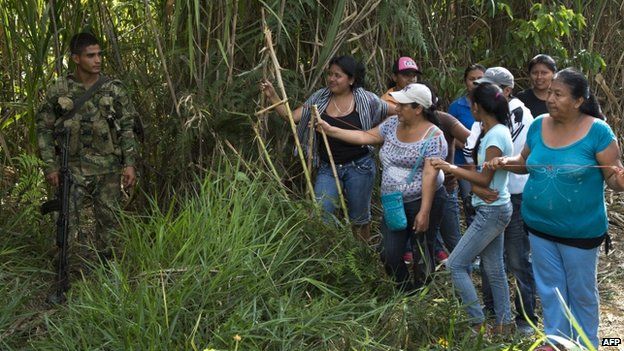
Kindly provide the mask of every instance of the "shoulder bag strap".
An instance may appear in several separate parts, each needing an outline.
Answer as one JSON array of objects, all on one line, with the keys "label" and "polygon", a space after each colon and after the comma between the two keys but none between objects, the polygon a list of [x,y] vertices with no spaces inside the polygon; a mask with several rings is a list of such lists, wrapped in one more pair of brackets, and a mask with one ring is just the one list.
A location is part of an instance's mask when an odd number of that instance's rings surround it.
[{"label": "shoulder bag strap", "polygon": [[423,143],[421,147],[420,152],[415,164],[407,178],[407,184],[411,184],[413,181],[417,170],[423,162],[424,158],[424,153],[428,147],[431,140],[437,131],[437,126],[433,126],[428,129],[427,137],[423,141]]},{"label": "shoulder bag strap", "polygon": [[74,101],[74,107],[69,111],[59,118],[56,123],[57,126],[61,126],[64,122],[73,117],[80,108],[106,83],[110,81],[110,79],[102,75],[101,75],[99,79],[82,95]]}]

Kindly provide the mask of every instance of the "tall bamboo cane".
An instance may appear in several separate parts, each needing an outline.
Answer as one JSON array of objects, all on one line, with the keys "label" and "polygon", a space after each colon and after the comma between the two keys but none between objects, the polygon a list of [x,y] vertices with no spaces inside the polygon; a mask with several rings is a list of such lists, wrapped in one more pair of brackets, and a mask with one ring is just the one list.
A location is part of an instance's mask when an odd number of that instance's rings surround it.
[{"label": "tall bamboo cane", "polygon": [[289,196],[283,186],[281,178],[274,165],[272,161],[269,153],[267,150],[266,145],[259,131],[257,124],[252,124],[252,127],[256,135],[256,138],[263,153],[272,175],[274,176],[276,181],[280,184],[280,188],[286,199]]},{"label": "tall bamboo cane", "polygon": [[[328,141],[327,136],[321,128],[321,133],[326,149],[330,162],[330,163],[335,180],[337,189],[339,196],[340,202],[346,222],[349,223],[349,217],[347,208],[342,189],[333,157]],[[312,105],[312,113],[314,117],[313,120],[320,122],[321,118],[318,109],[317,105]],[[312,132],[312,130],[309,131]]]},{"label": "tall bamboo cane", "polygon": [[55,0],[51,0],[49,3],[50,7],[50,15],[53,29],[54,33],[53,34],[54,43],[55,63],[55,70],[58,78],[61,76],[62,68],[62,55],[60,51],[60,45],[58,36],[59,34],[56,19],[56,11]]},{"label": "tall bamboo cane", "polygon": [[296,127],[291,108],[290,108],[286,92],[281,75],[281,69],[274,50],[271,31],[268,27],[265,27],[264,32],[265,35],[267,48],[269,52],[274,69],[277,83],[280,90],[282,100],[287,100],[284,104],[287,112],[289,122],[294,139],[297,151],[304,173],[309,193],[313,201],[316,201],[315,197],[314,188],[312,184],[310,172],[307,166],[304,154],[297,132]]},{"label": "tall bamboo cane", "polygon": [[[308,135],[308,150],[312,150],[314,143],[314,128],[315,118],[310,118],[309,127],[308,125],[309,130]],[[307,163],[308,169],[312,169],[312,152],[308,152],[307,157]]]},{"label": "tall bamboo cane", "polygon": [[149,26],[151,30],[156,43],[157,50],[162,67],[167,83],[172,100],[175,108],[176,114],[179,118],[181,116],[180,111],[180,107],[175,91],[174,87],[168,68],[165,55],[159,38],[160,36],[156,27],[153,19],[151,14],[150,5],[148,0],[144,0],[145,10],[146,15],[148,19]]}]

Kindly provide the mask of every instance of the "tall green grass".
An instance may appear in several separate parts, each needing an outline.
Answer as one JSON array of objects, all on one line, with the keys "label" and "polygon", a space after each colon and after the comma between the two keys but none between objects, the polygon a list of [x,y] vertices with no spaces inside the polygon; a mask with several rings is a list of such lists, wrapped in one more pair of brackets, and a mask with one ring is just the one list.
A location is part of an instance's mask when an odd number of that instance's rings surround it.
[{"label": "tall green grass", "polygon": [[0,252],[3,256],[1,293],[10,296],[9,303],[0,308],[0,332],[10,336],[1,341],[1,349],[70,350],[354,350],[494,350],[509,346],[471,337],[461,309],[452,296],[447,274],[441,273],[428,288],[410,297],[395,292],[380,266],[376,252],[354,240],[348,228],[328,226],[320,223],[309,202],[289,200],[270,176],[223,160],[216,164],[205,178],[190,184],[169,203],[163,204],[154,199],[147,215],[125,215],[118,233],[117,257],[109,264],[95,263],[92,272],[82,279],[74,278],[66,305],[49,307],[43,300],[53,278],[41,249],[35,254],[27,255],[36,245],[29,240],[17,246],[8,236],[0,238]]}]

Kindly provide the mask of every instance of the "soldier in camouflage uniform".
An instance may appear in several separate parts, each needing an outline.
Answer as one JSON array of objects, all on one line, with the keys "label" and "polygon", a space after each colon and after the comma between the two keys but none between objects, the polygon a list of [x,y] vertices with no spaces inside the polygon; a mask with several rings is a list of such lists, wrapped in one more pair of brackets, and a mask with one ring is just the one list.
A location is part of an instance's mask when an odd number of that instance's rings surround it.
[{"label": "soldier in camouflage uniform", "polygon": [[[59,186],[59,158],[54,149],[61,141],[55,139],[54,133],[61,123],[70,131],[69,152],[69,167],[72,178],[70,197],[69,238],[69,263],[72,271],[84,261],[92,261],[97,258],[108,259],[112,255],[111,232],[116,226],[115,211],[119,209],[121,194],[120,182],[126,187],[133,187],[136,181],[135,165],[137,158],[137,145],[133,130],[136,112],[125,89],[119,80],[107,80],[77,111],[72,117],[63,122],[61,117],[74,107],[74,102],[100,79],[101,53],[98,41],[92,34],[80,33],[73,37],[70,44],[71,58],[76,65],[74,74],[59,78],[48,87],[45,99],[36,117],[38,144],[45,167],[46,179],[55,187]],[[92,208],[92,219],[88,214],[88,207]],[[95,220],[95,230],[90,226]]]}]

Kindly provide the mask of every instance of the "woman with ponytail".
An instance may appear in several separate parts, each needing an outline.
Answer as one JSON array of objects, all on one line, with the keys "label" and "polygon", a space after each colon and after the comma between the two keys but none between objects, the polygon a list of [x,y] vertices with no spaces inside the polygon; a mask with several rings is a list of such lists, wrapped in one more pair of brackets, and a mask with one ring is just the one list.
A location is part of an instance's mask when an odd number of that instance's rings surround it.
[{"label": "woman with ponytail", "polygon": [[[498,191],[498,200],[491,202],[487,202],[473,194],[472,204],[476,211],[475,217],[451,254],[447,263],[455,289],[459,292],[462,301],[473,324],[473,330],[478,332],[485,322],[485,317],[478,299],[475,288],[470,276],[471,265],[476,256],[480,256],[485,273],[489,281],[493,298],[496,324],[493,328],[493,333],[506,334],[513,330],[513,321],[511,311],[509,289],[503,261],[503,233],[512,216],[512,209],[509,192],[507,188],[508,172],[503,170],[493,171],[489,169],[478,171],[463,168],[450,164],[442,159],[431,159],[431,163],[436,168],[453,174],[459,178],[465,179],[475,185]],[[473,157],[478,166],[496,157],[513,155],[513,145],[509,127],[509,112],[508,103],[502,91],[498,86],[487,83],[481,83],[471,93],[471,109],[476,121],[481,121],[482,129],[473,152]]]},{"label": "woman with ponytail", "polygon": [[[312,105],[317,105],[322,119],[331,125],[353,130],[368,130],[379,124],[381,120],[387,116],[388,105],[375,94],[364,89],[365,67],[351,56],[337,56],[330,60],[326,87],[316,91],[304,104],[293,111],[293,117],[297,125],[298,138],[303,141],[309,140],[309,133],[314,133],[314,129],[309,129]],[[349,216],[354,235],[367,242],[370,236],[371,206],[371,198],[376,172],[376,165],[370,145],[352,145],[330,137],[328,142],[346,198]],[[314,188],[317,201],[325,211],[327,221],[330,221],[337,208],[339,196],[326,147],[320,140],[316,132],[313,136],[313,148],[308,150],[308,143],[302,141],[302,146],[307,154],[311,153],[314,165],[318,167]],[[261,89],[272,104],[279,103],[280,99],[271,83],[267,79],[260,82]],[[288,114],[284,105],[280,105],[275,109],[281,117],[288,119]]]},{"label": "woman with ponytail", "polygon": [[[542,303],[545,334],[570,340],[580,340],[585,348],[598,349],[599,301],[597,282],[597,267],[600,244],[605,241],[607,252],[609,247],[608,224],[604,194],[604,184],[615,191],[624,191],[624,170],[620,159],[621,153],[616,137],[604,118],[596,99],[590,92],[588,81],[578,70],[567,68],[556,73],[550,86],[547,101],[548,113],[537,118],[529,129],[525,146],[521,153],[514,157],[498,157],[488,163],[489,169],[506,170],[529,175],[524,191],[524,199],[521,210],[528,230],[532,254],[532,263],[537,291]],[[579,331],[571,324],[562,304],[569,310],[587,338],[581,337]],[[537,349],[541,351],[554,350],[555,338],[549,340],[554,345],[545,345]]]}]

